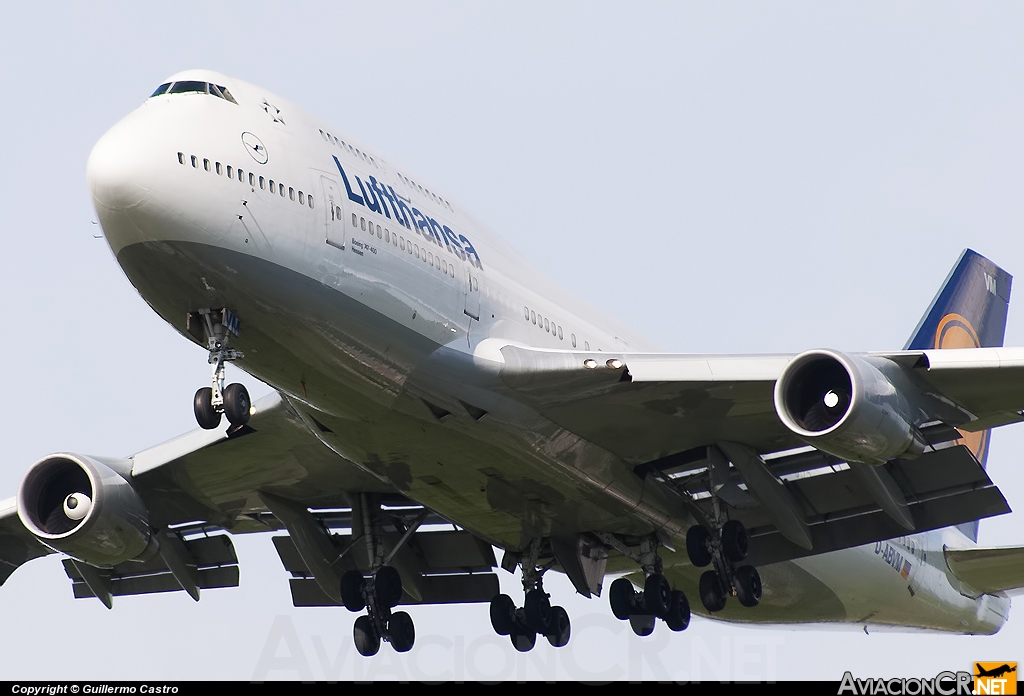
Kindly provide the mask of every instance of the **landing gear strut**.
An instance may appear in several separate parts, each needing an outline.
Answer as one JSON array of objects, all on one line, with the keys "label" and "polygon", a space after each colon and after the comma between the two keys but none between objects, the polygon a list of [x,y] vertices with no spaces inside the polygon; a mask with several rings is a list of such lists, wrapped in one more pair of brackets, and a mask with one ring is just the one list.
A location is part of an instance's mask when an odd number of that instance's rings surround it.
[{"label": "landing gear strut", "polygon": [[706,526],[698,524],[688,529],[686,543],[688,556],[694,567],[705,567],[713,564],[713,569],[703,572],[699,581],[699,590],[702,603],[709,612],[717,612],[724,609],[728,596],[735,595],[744,607],[754,607],[760,602],[762,594],[761,579],[755,567],[748,565],[739,565],[747,556],[749,545],[749,537],[743,524],[737,520],[727,520],[714,533]]},{"label": "landing gear strut", "polygon": [[657,552],[658,542],[654,537],[643,540],[639,555],[611,535],[602,535],[601,540],[641,564],[646,577],[642,591],[636,591],[632,583],[627,578],[618,578],[610,586],[609,597],[612,612],[619,620],[628,620],[634,633],[640,636],[646,636],[652,634],[657,619],[661,618],[672,631],[679,632],[688,628],[691,615],[688,599],[682,591],[674,590],[662,571],[662,561]]},{"label": "landing gear strut", "polygon": [[[569,616],[563,607],[551,605],[549,595],[543,590],[542,577],[548,567],[537,567],[541,541],[537,539],[532,542],[527,551],[517,561],[522,569],[523,587],[525,595],[524,606],[517,608],[513,599],[505,594],[496,595],[490,602],[490,616],[492,627],[498,635],[507,635],[518,652],[527,652],[534,647],[538,634],[545,636],[553,647],[563,647],[569,642],[571,631]],[[514,570],[515,562],[507,567]]]},{"label": "landing gear strut", "polygon": [[230,335],[239,336],[240,320],[227,308],[216,310],[204,309],[189,314],[187,325],[189,332],[197,336],[201,335],[205,338],[209,353],[208,360],[211,366],[211,386],[198,389],[194,398],[194,410],[197,422],[204,429],[212,430],[220,425],[222,413],[232,425],[241,426],[248,422],[250,416],[251,400],[245,387],[237,382],[224,387],[226,362],[244,357],[242,352],[229,347]]},{"label": "landing gear strut", "polygon": [[[351,612],[359,612],[365,609],[367,613],[357,618],[353,626],[353,637],[357,651],[366,658],[379,652],[381,640],[388,641],[397,652],[409,652],[415,643],[415,627],[411,616],[405,611],[391,611],[401,603],[404,592],[400,573],[388,563],[401,547],[396,545],[386,557],[382,539],[379,505],[375,505],[371,495],[360,494],[358,503],[353,510],[353,536],[356,536],[356,523],[365,541],[369,567],[373,569],[372,576],[366,577],[358,570],[347,571],[341,578],[340,591],[342,602]],[[403,535],[403,541],[409,538],[418,526],[418,521]]]}]

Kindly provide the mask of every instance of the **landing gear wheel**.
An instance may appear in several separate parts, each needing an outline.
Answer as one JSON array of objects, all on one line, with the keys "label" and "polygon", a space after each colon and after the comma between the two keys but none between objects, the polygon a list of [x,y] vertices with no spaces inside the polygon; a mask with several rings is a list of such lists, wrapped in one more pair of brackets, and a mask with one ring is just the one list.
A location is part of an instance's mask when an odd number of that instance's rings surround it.
[{"label": "landing gear wheel", "polygon": [[537,633],[546,634],[551,620],[552,610],[548,596],[542,589],[535,589],[530,591],[526,594],[524,607],[526,622],[529,628],[533,629]]},{"label": "landing gear wheel", "polygon": [[194,410],[196,419],[200,427],[207,430],[212,430],[219,426],[221,419],[221,414],[216,411],[212,404],[212,387],[205,387],[197,390],[194,399]]},{"label": "landing gear wheel", "polygon": [[500,594],[491,599],[490,606],[490,618],[493,630],[499,635],[509,635],[514,627],[515,617],[515,607],[514,602],[510,596],[504,594]]},{"label": "landing gear wheel", "polygon": [[401,611],[392,614],[388,622],[388,628],[389,638],[392,646],[397,652],[402,653],[407,652],[413,647],[415,640],[415,630],[413,620],[407,612]]},{"label": "landing gear wheel", "polygon": [[722,526],[722,550],[727,560],[734,563],[740,562],[746,558],[748,552],[749,542],[749,538],[746,530],[743,524],[737,520],[729,520]]},{"label": "landing gear wheel", "polygon": [[375,655],[379,651],[381,639],[377,633],[369,616],[364,615],[358,617],[355,621],[353,627],[353,633],[355,645],[357,650],[362,656],[367,657]]},{"label": "landing gear wheel", "polygon": [[726,596],[722,588],[718,573],[715,571],[707,571],[701,575],[699,582],[699,590],[702,603],[709,612],[717,612],[723,610],[726,604]]},{"label": "landing gear wheel", "polygon": [[681,591],[676,590],[671,592],[671,597],[667,614],[663,617],[670,630],[677,632],[685,630],[690,622],[691,614],[689,603],[685,594]]},{"label": "landing gear wheel", "polygon": [[618,578],[611,585],[609,592],[609,599],[613,615],[618,619],[625,620],[629,618],[632,611],[634,601],[633,600],[635,593],[632,583],[627,578]]},{"label": "landing gear wheel", "polygon": [[655,625],[656,617],[649,615],[640,615],[634,614],[629,617],[629,621],[631,628],[636,635],[642,637],[652,635]]},{"label": "landing gear wheel", "polygon": [[549,625],[549,629],[546,635],[548,641],[552,647],[558,648],[563,647],[568,643],[570,638],[571,628],[569,617],[565,609],[560,606],[555,606],[551,608],[551,615]]},{"label": "landing gear wheel", "polygon": [[349,570],[342,576],[340,584],[340,592],[343,603],[347,609],[353,612],[358,612],[365,608],[366,604],[362,592],[362,588],[364,579],[361,573],[355,570]]},{"label": "landing gear wheel", "polygon": [[224,407],[224,413],[230,423],[237,426],[246,424],[250,417],[251,400],[247,391],[243,384],[234,383],[227,386],[223,391]]},{"label": "landing gear wheel", "polygon": [[644,604],[648,613],[658,617],[663,617],[667,614],[671,597],[671,585],[665,576],[660,573],[653,573],[646,578],[643,592]]},{"label": "landing gear wheel", "polygon": [[536,633],[527,627],[521,627],[517,625],[513,627],[510,636],[511,641],[516,650],[520,652],[529,652],[534,646],[536,642]]},{"label": "landing gear wheel", "polygon": [[737,597],[740,603],[746,607],[753,607],[758,605],[762,596],[762,586],[758,571],[752,566],[742,566],[735,571],[735,580]]},{"label": "landing gear wheel", "polygon": [[403,592],[401,577],[396,569],[391,566],[381,566],[374,575],[374,589],[378,602],[383,606],[390,608],[397,606],[402,598]]},{"label": "landing gear wheel", "polygon": [[687,531],[686,540],[686,544],[687,554],[691,563],[696,567],[705,567],[710,564],[713,558],[712,552],[710,548],[710,533],[707,528],[702,525],[694,525]]}]

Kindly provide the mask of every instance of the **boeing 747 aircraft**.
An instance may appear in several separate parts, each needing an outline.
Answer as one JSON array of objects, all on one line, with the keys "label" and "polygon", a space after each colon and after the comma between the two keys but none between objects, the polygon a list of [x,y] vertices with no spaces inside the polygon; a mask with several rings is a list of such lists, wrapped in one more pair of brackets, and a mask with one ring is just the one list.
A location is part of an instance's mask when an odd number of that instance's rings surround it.
[{"label": "boeing 747 aircraft", "polygon": [[[1024,548],[977,548],[977,520],[1011,511],[985,469],[992,427],[1024,421],[1024,348],[1002,348],[1012,277],[970,249],[960,257],[904,349],[862,354],[816,348],[797,355],[698,355],[669,353],[539,276],[444,191],[273,93],[221,74],[197,69],[173,76],[95,144],[86,175],[102,230],[119,264],[145,301],[182,336],[208,349],[211,379],[195,393],[196,430],[123,459],[58,452],[30,466],[15,497],[0,503],[0,583],[31,558],[60,552],[75,595],[112,606],[115,596],[182,590],[198,601],[202,591],[239,584],[232,535],[269,532],[287,573],[295,606],[342,606],[358,614],[352,630],[359,653],[372,656],[384,641],[400,652],[413,648],[415,604],[489,602],[492,628],[524,652],[541,636],[557,648],[570,641],[570,617],[544,589],[545,572],[563,572],[582,596],[607,596],[612,612],[640,635],[650,635],[660,619],[673,632],[687,629],[691,610],[721,620],[757,623],[866,623],[972,634],[997,632],[1008,618],[1011,594],[1024,588]],[[254,403],[240,384],[224,384],[227,361],[268,383],[276,392]],[[496,570],[522,572],[522,596],[499,594]]]}]

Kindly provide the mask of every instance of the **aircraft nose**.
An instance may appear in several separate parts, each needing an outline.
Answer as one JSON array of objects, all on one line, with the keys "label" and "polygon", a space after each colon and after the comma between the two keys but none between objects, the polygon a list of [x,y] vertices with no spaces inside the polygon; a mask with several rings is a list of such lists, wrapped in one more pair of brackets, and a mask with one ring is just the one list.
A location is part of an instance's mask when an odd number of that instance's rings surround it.
[{"label": "aircraft nose", "polygon": [[86,176],[91,195],[98,212],[102,214],[102,210],[121,211],[136,206],[147,198],[151,189],[148,159],[147,135],[139,118],[130,116],[117,124],[101,137],[92,150],[87,163]]}]

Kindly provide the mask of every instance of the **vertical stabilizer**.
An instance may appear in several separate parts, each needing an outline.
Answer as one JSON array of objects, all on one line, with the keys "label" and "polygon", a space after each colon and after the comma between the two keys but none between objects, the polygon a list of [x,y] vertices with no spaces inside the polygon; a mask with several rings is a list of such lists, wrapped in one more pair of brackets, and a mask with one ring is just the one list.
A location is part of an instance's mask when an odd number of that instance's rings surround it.
[{"label": "vertical stabilizer", "polygon": [[[991,261],[968,248],[963,252],[906,345],[907,350],[948,349],[1003,346],[1004,337],[1012,280],[1012,276]],[[967,445],[984,468],[986,466],[991,430],[976,433],[962,432],[960,443]],[[978,525],[977,521],[958,526],[962,531],[976,541]]]}]

